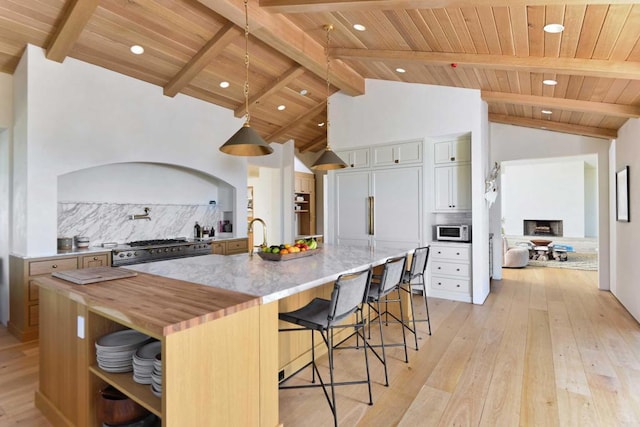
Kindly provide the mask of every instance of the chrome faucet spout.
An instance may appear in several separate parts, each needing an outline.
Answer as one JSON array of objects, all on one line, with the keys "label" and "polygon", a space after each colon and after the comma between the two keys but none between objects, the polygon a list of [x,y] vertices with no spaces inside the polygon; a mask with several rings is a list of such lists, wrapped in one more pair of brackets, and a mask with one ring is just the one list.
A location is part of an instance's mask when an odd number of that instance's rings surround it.
[{"label": "chrome faucet spout", "polygon": [[[253,226],[254,222],[258,222],[262,224],[263,230],[263,241],[261,246],[267,246],[267,227],[265,221],[260,218],[254,218],[249,222],[248,226],[248,230],[247,232],[248,234],[253,232]],[[249,254],[252,255],[253,253],[253,247],[249,247]]]}]

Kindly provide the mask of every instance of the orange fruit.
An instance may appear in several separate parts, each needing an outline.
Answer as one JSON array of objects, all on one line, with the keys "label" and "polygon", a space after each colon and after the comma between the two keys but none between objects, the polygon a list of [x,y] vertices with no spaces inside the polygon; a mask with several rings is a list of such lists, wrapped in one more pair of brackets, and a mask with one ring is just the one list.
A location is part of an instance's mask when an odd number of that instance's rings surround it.
[{"label": "orange fruit", "polygon": [[279,253],[282,254],[288,254],[289,252],[287,249],[283,249],[282,251],[281,249]]}]

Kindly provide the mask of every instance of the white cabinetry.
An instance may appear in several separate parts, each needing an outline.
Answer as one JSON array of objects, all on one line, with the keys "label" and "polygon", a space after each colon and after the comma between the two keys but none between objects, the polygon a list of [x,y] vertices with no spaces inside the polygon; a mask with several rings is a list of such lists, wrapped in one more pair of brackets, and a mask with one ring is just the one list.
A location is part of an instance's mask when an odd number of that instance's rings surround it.
[{"label": "white cabinetry", "polygon": [[373,166],[388,166],[397,165],[422,164],[422,148],[423,144],[421,140],[403,143],[373,147],[371,149]]},{"label": "white cabinetry", "polygon": [[471,164],[464,165],[448,166],[434,168],[434,211],[467,211],[471,210]]},{"label": "white cabinetry", "polygon": [[433,169],[434,173],[433,204],[434,212],[471,211],[471,149],[469,137],[462,137],[454,140],[433,142]]},{"label": "white cabinetry", "polygon": [[348,170],[336,172],[335,183],[335,217],[336,243],[346,245],[398,247],[404,249],[419,247],[422,240],[422,167],[391,168],[353,171]]},{"label": "white cabinetry", "polygon": [[339,151],[334,152],[347,164],[349,168],[367,168],[370,166],[369,157],[369,148],[362,148],[358,149]]},{"label": "white cabinetry", "polygon": [[423,241],[422,234],[423,222],[423,139],[390,144],[337,152],[343,160],[348,161],[351,167],[330,172],[334,174],[332,203],[333,215],[328,226],[335,231],[333,239],[335,244],[396,247],[404,249],[419,247]]},{"label": "white cabinetry", "polygon": [[470,139],[467,137],[463,137],[458,139],[450,141],[446,141],[434,142],[433,146],[434,148],[434,165],[440,165],[470,162],[471,158]]},{"label": "white cabinetry", "polygon": [[429,274],[430,283],[429,286],[429,296],[467,302],[472,302],[472,291],[471,243],[454,243],[432,242],[430,251]]}]

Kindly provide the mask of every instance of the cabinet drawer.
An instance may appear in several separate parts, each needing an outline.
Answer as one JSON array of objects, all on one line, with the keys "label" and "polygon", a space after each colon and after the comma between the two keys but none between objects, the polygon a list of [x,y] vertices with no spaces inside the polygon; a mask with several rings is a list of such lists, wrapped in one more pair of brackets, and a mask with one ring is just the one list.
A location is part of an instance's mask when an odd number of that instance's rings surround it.
[{"label": "cabinet drawer", "polygon": [[214,254],[225,255],[226,251],[225,246],[225,244],[221,242],[215,242],[217,243],[212,243],[212,254]]},{"label": "cabinet drawer", "polygon": [[450,247],[444,246],[432,246],[432,250],[431,254],[433,260],[443,259],[454,260],[464,262],[470,262],[470,252],[469,247],[459,247],[454,246]]},{"label": "cabinet drawer", "polygon": [[245,240],[240,240],[238,241],[227,241],[226,244],[226,252],[228,255],[231,254],[241,253],[247,251],[248,251],[248,242]]},{"label": "cabinet drawer", "polygon": [[39,322],[39,304],[34,304],[29,306],[29,314],[28,325],[31,326],[38,326]]},{"label": "cabinet drawer", "polygon": [[464,264],[450,263],[439,261],[432,261],[432,273],[440,275],[449,275],[462,277],[466,278],[470,278],[469,264]]},{"label": "cabinet drawer", "polygon": [[100,267],[109,265],[108,254],[102,254],[100,255],[87,255],[82,257],[81,262],[82,268],[89,268]]},{"label": "cabinet drawer", "polygon": [[28,295],[29,301],[37,301],[39,298],[39,287],[33,280],[29,280],[28,283]]},{"label": "cabinet drawer", "polygon": [[469,293],[469,284],[470,284],[469,280],[459,279],[448,277],[442,277],[433,275],[431,278],[431,288],[435,290],[439,290],[452,292]]},{"label": "cabinet drawer", "polygon": [[29,263],[29,275],[31,276],[43,274],[49,274],[55,271],[59,271],[77,269],[78,267],[78,261],[76,257],[70,258],[60,258],[51,260],[41,261],[34,261]]}]

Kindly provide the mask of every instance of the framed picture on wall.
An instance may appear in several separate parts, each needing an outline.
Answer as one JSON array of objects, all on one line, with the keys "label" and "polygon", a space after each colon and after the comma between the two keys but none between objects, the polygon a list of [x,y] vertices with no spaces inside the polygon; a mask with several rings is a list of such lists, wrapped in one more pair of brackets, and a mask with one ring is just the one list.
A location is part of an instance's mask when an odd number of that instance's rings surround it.
[{"label": "framed picture on wall", "polygon": [[629,215],[629,166],[625,166],[622,170],[616,172],[616,217],[617,221],[626,222],[630,222]]}]

